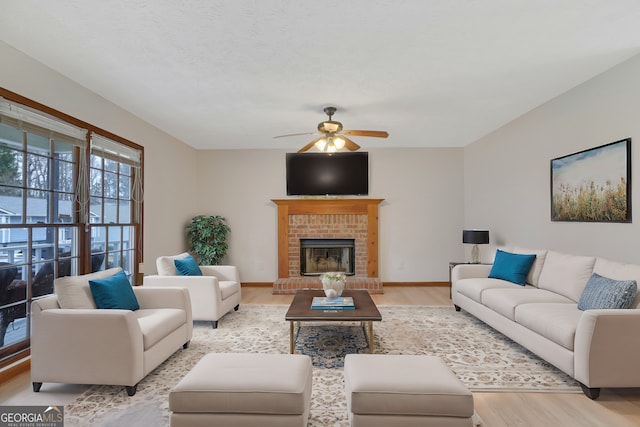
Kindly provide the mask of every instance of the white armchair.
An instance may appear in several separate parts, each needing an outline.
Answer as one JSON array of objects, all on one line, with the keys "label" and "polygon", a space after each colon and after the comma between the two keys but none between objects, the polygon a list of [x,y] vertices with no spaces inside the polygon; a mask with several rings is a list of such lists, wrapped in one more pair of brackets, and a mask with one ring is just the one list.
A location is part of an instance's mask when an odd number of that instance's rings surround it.
[{"label": "white armchair", "polygon": [[241,300],[241,289],[239,273],[237,267],[228,265],[200,266],[202,276],[179,276],[174,263],[174,259],[182,259],[188,256],[188,252],[174,256],[161,256],[156,261],[158,274],[145,276],[143,280],[143,287],[186,287],[190,293],[193,320],[211,321],[213,328],[217,328],[218,320],[233,309],[237,311]]},{"label": "white armchair", "polygon": [[91,295],[89,280],[103,279],[119,272],[120,268],[79,276],[71,276],[55,279],[56,294],[33,300],[31,307],[32,334],[31,339],[31,376],[34,392],[39,392],[43,382],[82,384],[124,385],[129,396],[135,395],[138,382],[181,347],[187,349],[192,335],[190,297],[184,288],[148,289],[133,287],[134,292],[140,307],[138,310],[104,309],[97,308]]}]

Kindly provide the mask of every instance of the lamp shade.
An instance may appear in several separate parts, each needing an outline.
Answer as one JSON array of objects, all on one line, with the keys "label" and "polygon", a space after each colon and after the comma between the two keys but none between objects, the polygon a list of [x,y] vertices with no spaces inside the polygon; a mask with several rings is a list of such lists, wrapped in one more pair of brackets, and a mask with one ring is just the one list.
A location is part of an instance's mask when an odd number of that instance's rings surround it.
[{"label": "lamp shade", "polygon": [[463,243],[476,244],[489,244],[489,230],[463,230],[463,234],[462,239]]}]

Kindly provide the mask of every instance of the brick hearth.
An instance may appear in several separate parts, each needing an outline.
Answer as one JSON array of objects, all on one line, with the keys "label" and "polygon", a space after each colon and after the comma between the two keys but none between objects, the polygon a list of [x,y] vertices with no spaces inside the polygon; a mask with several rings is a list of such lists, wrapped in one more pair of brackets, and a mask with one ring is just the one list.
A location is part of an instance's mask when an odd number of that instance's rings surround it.
[{"label": "brick hearth", "polygon": [[382,293],[382,284],[378,277],[378,205],[384,199],[287,199],[272,201],[278,205],[278,279],[274,284],[274,293],[295,293],[296,289],[312,288],[321,288],[319,277],[304,277],[300,275],[300,238],[346,238],[355,239],[356,253],[355,276],[350,276],[347,281],[347,289],[368,289],[373,293]]},{"label": "brick hearth", "polygon": [[[293,294],[299,289],[322,289],[322,284],[319,277],[305,276],[307,277],[289,278],[278,279],[274,284],[273,289],[273,294]],[[345,289],[366,289],[373,294],[383,294],[383,289],[382,282],[377,278],[358,277],[350,276],[347,277]]]}]

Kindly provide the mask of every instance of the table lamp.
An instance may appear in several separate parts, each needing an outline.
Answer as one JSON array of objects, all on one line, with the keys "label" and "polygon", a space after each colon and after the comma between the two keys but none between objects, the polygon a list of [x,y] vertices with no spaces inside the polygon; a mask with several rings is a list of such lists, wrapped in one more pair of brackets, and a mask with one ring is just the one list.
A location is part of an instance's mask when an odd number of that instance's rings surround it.
[{"label": "table lamp", "polygon": [[472,244],[474,245],[471,252],[472,256],[472,264],[479,264],[479,251],[478,244],[489,244],[489,230],[473,230],[463,230],[463,243]]}]

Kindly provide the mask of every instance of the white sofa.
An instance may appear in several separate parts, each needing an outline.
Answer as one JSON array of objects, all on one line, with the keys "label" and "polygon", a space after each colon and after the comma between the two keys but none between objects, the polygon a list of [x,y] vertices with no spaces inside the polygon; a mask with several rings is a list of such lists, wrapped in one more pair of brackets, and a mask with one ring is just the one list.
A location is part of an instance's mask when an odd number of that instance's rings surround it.
[{"label": "white sofa", "polygon": [[233,309],[237,311],[241,300],[241,284],[238,270],[236,266],[224,265],[199,266],[203,276],[179,276],[173,260],[186,258],[189,254],[183,253],[175,256],[162,256],[157,258],[156,263],[158,274],[145,276],[142,283],[146,287],[184,287],[188,289],[191,297],[192,313],[193,320],[210,321],[213,328],[217,328],[218,320]]},{"label": "white sofa", "polygon": [[[124,385],[129,396],[135,395],[138,382],[180,348],[187,348],[192,336],[192,323],[189,293],[185,288],[169,288],[157,289],[132,287],[140,307],[138,310],[97,309],[89,287],[89,280],[104,279],[121,270],[118,268],[80,276],[70,276],[56,279],[54,286],[57,294],[32,301],[31,376],[34,391],[39,392],[43,382],[89,384]],[[61,308],[60,300],[66,306],[76,308]]]},{"label": "white sofa", "polygon": [[552,251],[514,248],[509,252],[523,254],[535,254],[536,258],[527,276],[525,287],[500,279],[488,278],[492,265],[470,264],[457,265],[452,272],[452,298],[456,311],[462,309],[478,318],[579,381],[585,394],[592,399],[596,399],[603,388],[640,387],[640,299],[637,295],[630,309],[608,309],[578,310],[578,303],[586,284],[593,273],[616,280],[634,280],[640,284],[640,265],[625,264],[600,258],[574,255]]}]

